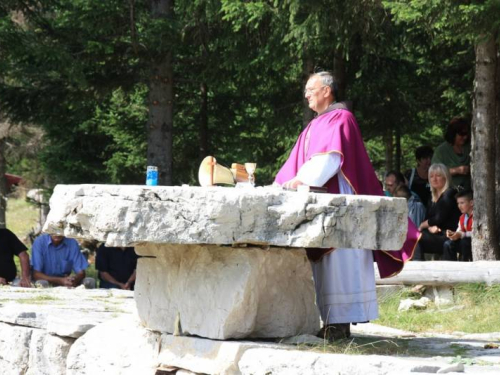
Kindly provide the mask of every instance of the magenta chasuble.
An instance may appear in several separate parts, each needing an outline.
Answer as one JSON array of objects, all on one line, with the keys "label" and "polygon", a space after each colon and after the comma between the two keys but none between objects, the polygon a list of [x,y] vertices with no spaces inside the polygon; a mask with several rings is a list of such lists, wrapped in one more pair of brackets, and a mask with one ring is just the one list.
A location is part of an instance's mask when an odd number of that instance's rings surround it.
[{"label": "magenta chasuble", "polygon": [[[299,137],[288,159],[278,173],[275,180],[277,183],[281,184],[295,177],[303,164],[316,155],[331,153],[338,153],[341,157],[341,166],[340,171],[356,195],[371,195],[384,196],[381,184],[377,178],[363,143],[359,128],[354,116],[351,112],[345,109],[335,109],[319,115],[313,119]],[[374,251],[374,258],[378,265],[380,276],[384,278],[396,275],[403,269],[405,262],[411,259],[420,234],[414,224],[408,218],[408,229],[407,238],[402,249],[395,251],[384,251],[378,250]],[[325,185],[329,193],[335,194],[339,193],[338,175],[334,175]]]}]

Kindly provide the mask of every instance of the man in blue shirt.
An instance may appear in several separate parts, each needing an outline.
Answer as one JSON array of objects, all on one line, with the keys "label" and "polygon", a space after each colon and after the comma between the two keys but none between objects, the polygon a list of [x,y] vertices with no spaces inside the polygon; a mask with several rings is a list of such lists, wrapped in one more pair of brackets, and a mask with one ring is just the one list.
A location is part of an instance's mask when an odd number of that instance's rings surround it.
[{"label": "man in blue shirt", "polygon": [[31,263],[33,268],[33,278],[45,287],[48,284],[56,286],[76,287],[83,282],[86,274],[85,271],[88,267],[88,263],[81,251],[76,240],[54,235],[45,234],[38,237],[33,243]]}]

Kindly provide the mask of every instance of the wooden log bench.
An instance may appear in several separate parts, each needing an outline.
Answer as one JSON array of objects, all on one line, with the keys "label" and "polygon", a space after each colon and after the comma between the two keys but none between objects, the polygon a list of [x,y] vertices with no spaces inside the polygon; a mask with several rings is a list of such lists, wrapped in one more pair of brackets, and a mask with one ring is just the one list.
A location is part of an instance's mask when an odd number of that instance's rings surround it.
[{"label": "wooden log bench", "polygon": [[457,262],[445,261],[411,261],[406,264],[402,272],[396,276],[388,279],[380,279],[376,265],[376,282],[380,285],[426,285],[439,286],[452,285],[464,283],[485,283],[489,285],[500,283],[500,262],[495,261]]}]

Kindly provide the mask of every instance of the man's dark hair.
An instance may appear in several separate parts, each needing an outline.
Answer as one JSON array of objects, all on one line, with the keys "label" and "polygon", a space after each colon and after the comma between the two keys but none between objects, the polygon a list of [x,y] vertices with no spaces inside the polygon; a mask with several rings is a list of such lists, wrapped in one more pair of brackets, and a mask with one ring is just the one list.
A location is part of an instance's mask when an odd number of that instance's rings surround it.
[{"label": "man's dark hair", "polygon": [[434,152],[433,151],[432,147],[428,146],[421,146],[415,149],[415,156],[417,160],[420,160],[426,158],[432,158]]},{"label": "man's dark hair", "polygon": [[330,72],[326,71],[320,71],[322,72],[317,72],[312,74],[311,77],[315,76],[319,76],[323,84],[324,85],[330,87],[333,94],[334,98],[335,101],[339,101],[339,89],[337,80],[334,75]]},{"label": "man's dark hair", "polygon": [[385,176],[386,178],[390,176],[394,176],[396,184],[405,184],[405,179],[402,173],[396,170],[392,170],[388,172],[387,172]]},{"label": "man's dark hair", "polygon": [[394,197],[402,197],[408,199],[410,199],[412,195],[410,189],[405,185],[401,185],[395,190],[394,195]]},{"label": "man's dark hair", "polygon": [[473,200],[473,191],[471,190],[461,190],[463,191],[459,191],[455,196],[456,199],[461,198],[465,198],[470,201]]},{"label": "man's dark hair", "polygon": [[461,133],[465,133],[469,134],[469,124],[468,122],[465,118],[461,117],[456,117],[452,119],[448,125],[446,132],[444,136],[445,140],[452,145],[454,144],[455,138],[457,134]]}]

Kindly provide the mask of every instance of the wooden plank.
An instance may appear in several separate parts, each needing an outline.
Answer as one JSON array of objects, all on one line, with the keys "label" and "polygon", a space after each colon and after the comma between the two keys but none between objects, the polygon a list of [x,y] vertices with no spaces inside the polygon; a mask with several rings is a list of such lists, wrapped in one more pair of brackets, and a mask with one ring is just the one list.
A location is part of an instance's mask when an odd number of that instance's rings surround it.
[{"label": "wooden plank", "polygon": [[377,268],[375,265],[376,283],[380,285],[450,285],[462,283],[485,283],[489,285],[496,284],[500,284],[500,261],[455,262],[447,261],[410,261],[405,266],[402,272],[398,275],[394,277],[385,279],[380,279]]}]

